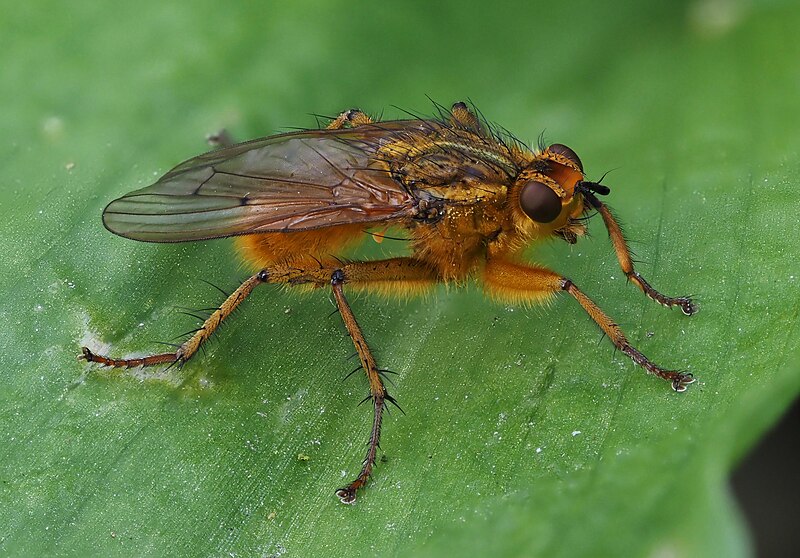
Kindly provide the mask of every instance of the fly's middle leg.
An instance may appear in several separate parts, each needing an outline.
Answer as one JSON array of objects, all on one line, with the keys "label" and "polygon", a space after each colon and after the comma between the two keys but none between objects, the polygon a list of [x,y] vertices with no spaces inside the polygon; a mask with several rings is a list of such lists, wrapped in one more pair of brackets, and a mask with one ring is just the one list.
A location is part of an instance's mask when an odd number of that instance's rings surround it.
[{"label": "fly's middle leg", "polygon": [[[337,490],[336,494],[342,503],[351,504],[355,502],[357,491],[365,486],[372,474],[376,461],[380,441],[383,413],[387,403],[397,404],[385,387],[381,376],[382,372],[378,367],[363,333],[344,294],[343,285],[347,284],[357,288],[400,291],[417,289],[435,284],[439,279],[435,271],[422,261],[407,256],[376,261],[350,262],[332,270],[328,276],[336,304],[349,335],[354,345],[369,386],[369,394],[366,398],[371,400],[373,408],[373,419],[367,449],[360,472],[355,479],[346,486]],[[323,267],[312,272],[314,282],[318,282],[328,270]]]},{"label": "fly's middle leg", "polygon": [[373,471],[380,442],[383,412],[388,403],[397,404],[385,387],[381,376],[383,372],[378,367],[363,333],[344,294],[343,285],[346,283],[363,288],[375,287],[380,288],[390,285],[413,284],[417,286],[435,284],[438,279],[436,273],[423,262],[412,258],[403,257],[371,262],[354,262],[346,264],[333,271],[330,276],[330,283],[337,306],[345,326],[354,345],[369,386],[369,394],[367,399],[371,399],[373,410],[373,419],[365,457],[360,471],[356,478],[346,486],[337,490],[336,494],[342,503],[351,504],[355,502],[357,491],[366,485]]},{"label": "fly's middle leg", "polygon": [[337,270],[332,274],[331,281],[332,291],[340,314],[350,337],[354,345],[369,385],[369,397],[373,405],[373,418],[367,453],[363,461],[361,470],[356,479],[346,486],[337,490],[336,494],[342,503],[351,504],[355,502],[357,490],[365,486],[372,472],[376,459],[380,440],[383,412],[385,405],[390,402],[394,404],[394,400],[387,392],[375,360],[358,323],[344,294],[342,286],[345,281],[345,275],[341,270]]}]

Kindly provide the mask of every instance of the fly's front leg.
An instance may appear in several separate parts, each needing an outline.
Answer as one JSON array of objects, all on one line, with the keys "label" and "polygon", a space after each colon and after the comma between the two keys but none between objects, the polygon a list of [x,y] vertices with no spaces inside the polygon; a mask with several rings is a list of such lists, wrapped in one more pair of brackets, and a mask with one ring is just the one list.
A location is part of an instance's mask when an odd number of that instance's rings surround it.
[{"label": "fly's front leg", "polygon": [[689,296],[675,297],[669,297],[661,293],[651,286],[634,268],[629,248],[619,225],[609,208],[590,192],[584,191],[584,196],[591,206],[599,212],[606,227],[621,268],[627,278],[640,288],[647,296],[663,306],[670,308],[677,306],[687,315],[694,315],[698,309],[696,305]]},{"label": "fly's front leg", "polygon": [[514,301],[536,301],[547,300],[559,292],[565,291],[575,298],[578,302],[618,349],[650,373],[669,381],[676,392],[684,392],[688,385],[695,381],[692,374],[662,368],[651,361],[631,345],[619,326],[614,322],[587,296],[570,280],[546,268],[521,265],[503,260],[489,260],[484,270],[484,282],[487,290],[499,297]]},{"label": "fly's front leg", "polygon": [[360,125],[373,123],[372,119],[366,114],[358,109],[355,108],[344,111],[326,127],[326,129],[333,130],[344,128],[346,125],[350,127],[356,127]]}]

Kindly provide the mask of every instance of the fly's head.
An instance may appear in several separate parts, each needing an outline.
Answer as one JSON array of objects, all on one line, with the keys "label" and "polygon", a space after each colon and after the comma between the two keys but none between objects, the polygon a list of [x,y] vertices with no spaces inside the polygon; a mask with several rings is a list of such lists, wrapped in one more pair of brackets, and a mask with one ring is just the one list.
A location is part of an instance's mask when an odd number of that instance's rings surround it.
[{"label": "fly's head", "polygon": [[516,201],[514,211],[518,227],[533,237],[555,234],[572,243],[585,232],[585,226],[576,219],[590,207],[595,194],[605,195],[610,191],[605,185],[586,181],[581,160],[572,149],[562,144],[552,144],[536,156],[530,165],[519,174],[513,188],[512,199]]}]

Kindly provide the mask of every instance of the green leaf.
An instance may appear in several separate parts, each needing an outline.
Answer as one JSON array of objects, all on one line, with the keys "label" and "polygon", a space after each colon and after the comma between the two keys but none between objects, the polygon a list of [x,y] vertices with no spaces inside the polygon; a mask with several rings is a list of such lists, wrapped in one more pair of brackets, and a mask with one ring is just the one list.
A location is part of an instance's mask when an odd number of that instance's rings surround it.
[{"label": "green leaf", "polygon": [[[725,485],[729,471],[800,391],[798,367],[798,246],[797,221],[800,133],[797,97],[800,11],[795,3],[698,0],[685,4],[647,3],[618,14],[599,3],[472,7],[462,2],[413,3],[389,7],[380,3],[173,4],[9,3],[3,7],[0,101],[2,131],[0,301],[0,552],[14,556],[205,555],[371,556],[748,555],[748,537]],[[615,352],[575,302],[563,296],[547,307],[514,308],[486,299],[478,287],[439,289],[429,297],[400,302],[367,295],[350,296],[353,308],[382,366],[398,371],[392,391],[407,414],[393,413],[384,426],[385,459],[355,506],[342,506],[332,492],[357,473],[370,425],[364,378],[350,377],[352,347],[326,292],[299,293],[261,287],[206,351],[182,369],[103,371],[75,360],[81,344],[120,356],[158,350],[157,343],[196,326],[174,309],[218,304],[220,294],[200,279],[231,289],[246,275],[228,241],[151,246],[115,237],[103,229],[99,214],[110,199],[148,184],[172,165],[204,149],[203,135],[225,126],[240,139],[316,123],[309,113],[332,115],[353,106],[393,119],[404,115],[392,105],[431,113],[425,94],[444,104],[470,97],[488,117],[533,144],[539,134],[575,148],[592,178],[609,169],[610,203],[627,228],[643,275],[667,294],[695,293],[703,306],[692,319],[660,308],[624,281],[600,221],[592,220],[590,240],[537,246],[530,256],[570,277],[623,326],[634,344],[659,364],[692,370],[699,382],[680,395]],[[400,243],[388,241],[360,252],[371,257],[402,252]]]}]

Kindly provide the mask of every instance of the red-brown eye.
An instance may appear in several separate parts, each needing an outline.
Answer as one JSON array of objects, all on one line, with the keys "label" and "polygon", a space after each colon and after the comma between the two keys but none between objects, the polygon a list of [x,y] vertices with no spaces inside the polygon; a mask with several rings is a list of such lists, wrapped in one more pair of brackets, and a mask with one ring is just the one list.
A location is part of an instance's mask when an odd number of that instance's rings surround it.
[{"label": "red-brown eye", "polygon": [[553,144],[548,147],[546,151],[550,153],[555,153],[561,155],[566,158],[572,162],[583,172],[583,166],[581,161],[577,154],[570,148],[562,144]]},{"label": "red-brown eye", "polygon": [[562,206],[559,196],[549,187],[545,184],[535,180],[531,180],[523,185],[520,192],[520,205],[524,213],[536,222],[543,223],[547,223],[551,222],[558,217],[561,212]]}]

